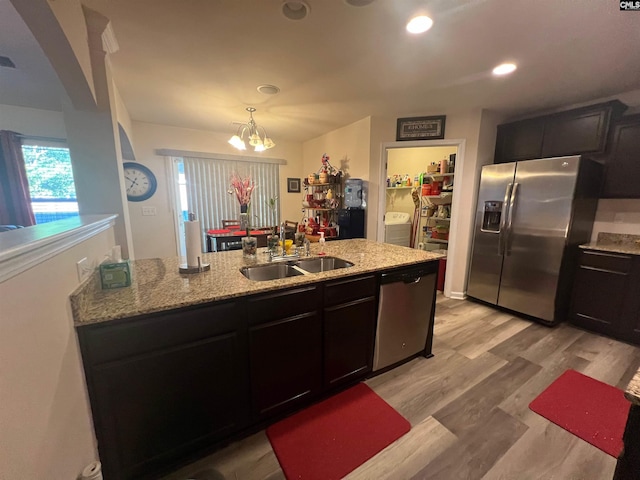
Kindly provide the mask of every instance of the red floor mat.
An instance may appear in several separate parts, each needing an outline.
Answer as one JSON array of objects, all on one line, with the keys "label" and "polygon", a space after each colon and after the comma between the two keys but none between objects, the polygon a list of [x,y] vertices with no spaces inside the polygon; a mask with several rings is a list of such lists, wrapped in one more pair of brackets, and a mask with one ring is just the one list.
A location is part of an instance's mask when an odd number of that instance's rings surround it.
[{"label": "red floor mat", "polygon": [[320,480],[340,479],[409,431],[411,427],[410,423],[363,383],[358,385],[306,409],[267,428],[266,432],[287,479]]},{"label": "red floor mat", "polygon": [[622,438],[630,406],[629,401],[625,399],[623,391],[573,370],[567,370],[528,405],[530,409],[575,435],[614,457],[618,458],[623,445]]}]

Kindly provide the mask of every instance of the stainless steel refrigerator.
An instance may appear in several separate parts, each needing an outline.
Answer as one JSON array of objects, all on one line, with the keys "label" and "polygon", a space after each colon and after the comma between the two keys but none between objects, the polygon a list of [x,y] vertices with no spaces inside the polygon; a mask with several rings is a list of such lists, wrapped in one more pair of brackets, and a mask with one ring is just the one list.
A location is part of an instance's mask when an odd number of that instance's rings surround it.
[{"label": "stainless steel refrigerator", "polygon": [[483,166],[477,203],[473,245],[467,289],[467,293],[470,297],[536,318],[551,325],[565,319],[570,299],[572,278],[579,245],[590,240],[603,171],[598,163],[580,156],[568,156]]}]

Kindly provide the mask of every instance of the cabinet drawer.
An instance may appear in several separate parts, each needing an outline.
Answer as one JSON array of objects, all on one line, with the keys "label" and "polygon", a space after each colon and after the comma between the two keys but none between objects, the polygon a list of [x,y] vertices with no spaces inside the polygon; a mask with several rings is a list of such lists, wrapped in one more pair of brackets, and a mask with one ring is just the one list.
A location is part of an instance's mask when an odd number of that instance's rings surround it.
[{"label": "cabinet drawer", "polygon": [[145,353],[156,350],[183,344],[233,331],[245,324],[238,303],[232,302],[168,313],[160,313],[119,322],[110,322],[78,328],[85,359],[89,364],[94,365]]},{"label": "cabinet drawer", "polygon": [[332,306],[354,300],[376,295],[377,281],[375,274],[362,277],[352,278],[331,282],[325,283],[324,300],[324,306]]},{"label": "cabinet drawer", "polygon": [[632,264],[632,257],[625,255],[594,251],[586,250],[588,251],[582,251],[579,260],[579,266],[588,268],[597,269],[610,272],[622,274],[627,274],[630,272]]},{"label": "cabinet drawer", "polygon": [[310,286],[283,291],[279,291],[275,293],[256,296],[249,299],[247,305],[250,325],[269,322],[276,319],[281,319],[319,309],[321,300],[318,288],[315,286]]}]

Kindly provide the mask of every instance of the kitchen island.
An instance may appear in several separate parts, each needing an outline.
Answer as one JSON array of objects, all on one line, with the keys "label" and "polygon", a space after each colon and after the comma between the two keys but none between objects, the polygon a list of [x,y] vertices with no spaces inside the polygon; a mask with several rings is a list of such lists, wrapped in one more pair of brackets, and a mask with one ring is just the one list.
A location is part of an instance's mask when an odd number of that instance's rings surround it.
[{"label": "kitchen island", "polygon": [[[259,429],[306,405],[331,395],[371,375],[381,276],[417,265],[435,274],[441,254],[357,239],[326,243],[325,254],[354,263],[351,267],[266,281],[252,281],[239,272],[243,266],[266,263],[267,257],[260,253],[254,261],[243,258],[241,250],[206,254],[202,260],[212,265],[210,271],[188,275],[178,273],[179,258],[139,260],[132,262],[132,287],[101,291],[98,278],[91,279],[70,296],[82,355],[103,469],[109,479],[150,478]],[[435,297],[427,298],[413,316],[430,326],[424,350],[415,355],[430,356]],[[311,256],[319,254],[320,245],[311,245]]]}]

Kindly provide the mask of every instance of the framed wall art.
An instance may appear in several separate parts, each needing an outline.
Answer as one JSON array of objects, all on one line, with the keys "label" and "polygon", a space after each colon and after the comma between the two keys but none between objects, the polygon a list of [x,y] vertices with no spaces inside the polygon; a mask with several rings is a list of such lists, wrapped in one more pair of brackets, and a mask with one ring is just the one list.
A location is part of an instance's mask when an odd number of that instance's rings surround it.
[{"label": "framed wall art", "polygon": [[397,119],[397,128],[396,141],[423,140],[429,140],[444,139],[445,123],[446,116],[440,116],[412,117]]},{"label": "framed wall art", "polygon": [[301,189],[301,183],[300,178],[287,178],[287,192],[292,193],[300,193]]}]

